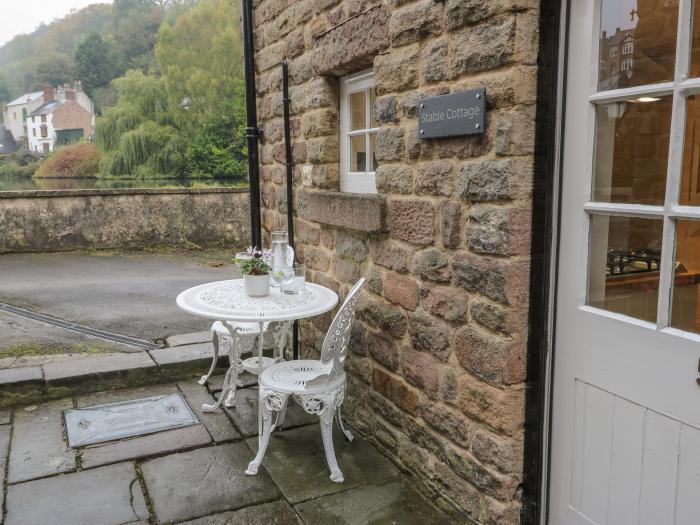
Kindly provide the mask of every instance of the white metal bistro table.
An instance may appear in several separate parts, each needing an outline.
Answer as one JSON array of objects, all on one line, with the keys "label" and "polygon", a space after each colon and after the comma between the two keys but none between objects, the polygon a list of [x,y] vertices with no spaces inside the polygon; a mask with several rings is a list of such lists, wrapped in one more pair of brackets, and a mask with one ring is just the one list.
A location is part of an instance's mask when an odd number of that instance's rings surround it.
[{"label": "white metal bistro table", "polygon": [[[264,324],[272,322],[284,322],[290,325],[293,321],[323,314],[333,309],[338,304],[338,297],[335,292],[323,286],[307,282],[303,291],[297,294],[288,294],[281,292],[279,288],[271,287],[269,295],[264,297],[249,297],[245,292],[243,279],[237,279],[208,283],[190,288],[180,293],[176,300],[178,306],[185,311],[197,316],[222,321],[233,336],[232,322],[247,323],[259,323],[258,348],[258,375],[263,370],[263,344]],[[219,399],[224,399],[228,394],[232,386],[229,382],[224,381],[224,388]]]}]

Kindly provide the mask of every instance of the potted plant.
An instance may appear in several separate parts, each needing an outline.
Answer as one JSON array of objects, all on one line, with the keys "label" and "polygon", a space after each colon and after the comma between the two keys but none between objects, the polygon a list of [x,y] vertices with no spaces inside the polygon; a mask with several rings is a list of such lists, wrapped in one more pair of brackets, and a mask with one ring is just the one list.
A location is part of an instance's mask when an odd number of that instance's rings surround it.
[{"label": "potted plant", "polygon": [[263,251],[252,248],[247,249],[247,257],[237,257],[235,261],[244,277],[244,284],[246,294],[251,297],[263,297],[269,294],[271,266],[271,255],[269,251]]}]

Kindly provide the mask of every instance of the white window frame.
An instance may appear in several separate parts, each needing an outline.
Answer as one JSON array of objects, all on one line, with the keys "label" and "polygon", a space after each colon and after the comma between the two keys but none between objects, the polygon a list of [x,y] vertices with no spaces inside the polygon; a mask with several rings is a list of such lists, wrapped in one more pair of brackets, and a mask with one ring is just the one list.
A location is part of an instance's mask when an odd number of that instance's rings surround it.
[{"label": "white window frame", "polygon": [[627,58],[622,61],[621,70],[622,71],[629,71],[633,69],[633,59],[631,58]]},{"label": "white window frame", "polygon": [[609,52],[610,57],[614,57],[617,56],[617,47],[615,46],[610,48],[610,54]]},{"label": "white window frame", "polygon": [[[597,92],[597,68],[593,69],[588,100],[590,104],[588,141],[587,148],[589,159],[594,159],[595,129],[595,109],[596,105],[650,97],[673,96],[673,102],[666,181],[665,201],[663,205],[652,205],[606,202],[590,200],[584,204],[583,211],[588,215],[622,216],[663,219],[663,226],[660,268],[659,293],[656,322],[651,323],[591,306],[581,305],[581,309],[598,315],[649,328],[664,333],[700,342],[700,335],[671,327],[670,322],[675,263],[676,226],[678,220],[700,220],[700,206],[679,205],[681,187],[687,96],[700,94],[700,77],[690,77],[690,53],[692,29],[692,0],[679,0],[679,8],[674,78],[669,81]],[[588,275],[582,275],[579,284],[582,297],[587,297]],[[596,27],[592,57],[595,65],[598,60],[598,27]],[[593,185],[593,163],[588,168],[590,195],[591,200]],[[596,2],[596,21],[600,21],[601,0]],[[585,242],[590,243],[587,234]],[[590,231],[588,223],[585,228]],[[590,257],[590,244],[588,251]]]},{"label": "white window frame", "polygon": [[633,40],[629,40],[625,42],[624,43],[622,49],[622,54],[632,54],[634,50],[634,44]]},{"label": "white window frame", "polygon": [[[370,100],[370,92],[374,87],[374,75],[372,71],[365,71],[360,73],[340,78],[340,188],[342,192],[377,194],[375,175],[375,171],[370,171],[373,167],[373,162],[370,145],[370,136],[378,131],[380,127],[371,127],[371,115],[373,111]],[[365,91],[365,128],[351,131],[350,95],[361,91]],[[367,156],[364,172],[351,171],[351,137],[364,134]]]}]

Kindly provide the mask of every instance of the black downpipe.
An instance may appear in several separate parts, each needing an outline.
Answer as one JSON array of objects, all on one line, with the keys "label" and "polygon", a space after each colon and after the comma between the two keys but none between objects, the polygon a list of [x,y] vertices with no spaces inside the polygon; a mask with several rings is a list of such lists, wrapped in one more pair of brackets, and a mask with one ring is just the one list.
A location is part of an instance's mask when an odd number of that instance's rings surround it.
[{"label": "black downpipe", "polygon": [[253,0],[241,0],[241,6],[244,53],[244,68],[247,124],[246,133],[248,156],[248,168],[250,192],[250,216],[251,246],[261,248],[262,244],[260,200],[259,155],[259,131],[257,123],[256,93],[255,84],[255,69],[253,19]]},{"label": "black downpipe", "polygon": [[[293,162],[291,138],[290,109],[288,62],[282,60],[283,96],[284,132],[286,167],[287,214],[287,225],[289,241],[290,246],[295,247],[294,232],[294,221],[293,212],[294,208],[293,195]],[[298,320],[293,323],[293,358],[298,360],[299,354],[299,331]]]}]

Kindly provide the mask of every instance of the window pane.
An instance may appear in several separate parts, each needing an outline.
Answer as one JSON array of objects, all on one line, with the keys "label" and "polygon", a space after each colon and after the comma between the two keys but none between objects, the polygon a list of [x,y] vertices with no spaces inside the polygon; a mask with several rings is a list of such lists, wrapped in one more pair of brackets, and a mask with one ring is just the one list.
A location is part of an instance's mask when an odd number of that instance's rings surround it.
[{"label": "window pane", "polygon": [[369,89],[370,97],[370,127],[375,128],[379,126],[376,119],[376,112],[375,110],[376,96],[374,87]]},{"label": "window pane", "polygon": [[601,15],[599,75],[598,86],[599,91],[636,86],[672,80],[674,76],[675,64],[675,52],[678,16],[678,0],[603,0]]},{"label": "window pane", "polygon": [[370,145],[370,156],[372,159],[372,165],[369,171],[377,171],[378,163],[376,157],[375,147],[376,137],[376,133],[372,133],[369,135]]},{"label": "window pane", "polygon": [[700,221],[680,220],[677,223],[676,233],[675,275],[672,295],[671,326],[691,332],[700,333],[700,313],[698,299],[698,294],[700,290]]},{"label": "window pane", "polygon": [[664,201],[672,106],[672,97],[668,96],[659,98],[645,97],[639,99],[600,105],[596,106],[596,136],[593,199],[597,201],[661,205]]},{"label": "window pane", "polygon": [[683,167],[681,181],[681,187],[679,199],[680,204],[685,205],[700,205],[700,96],[696,95],[687,97],[687,109],[683,155]]},{"label": "window pane", "polygon": [[662,234],[662,220],[641,218],[593,215],[591,219],[588,301],[589,305],[652,322],[656,321],[659,276],[659,268]]},{"label": "window pane", "polygon": [[366,111],[365,94],[364,90],[350,95],[351,126],[351,130],[366,129]]},{"label": "window pane", "polygon": [[351,137],[351,160],[350,171],[357,172],[362,172],[366,171],[366,134],[354,136]]}]

